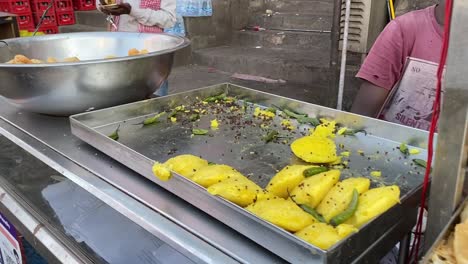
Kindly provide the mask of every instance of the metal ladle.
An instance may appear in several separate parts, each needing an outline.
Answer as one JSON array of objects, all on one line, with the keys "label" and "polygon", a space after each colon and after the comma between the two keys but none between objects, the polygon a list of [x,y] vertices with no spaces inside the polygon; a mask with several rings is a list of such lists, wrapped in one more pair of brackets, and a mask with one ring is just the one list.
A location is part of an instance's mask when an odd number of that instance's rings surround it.
[{"label": "metal ladle", "polygon": [[51,0],[49,4],[48,3],[48,7],[44,11],[37,25],[33,34],[31,35],[34,36],[35,36],[43,22],[43,21],[49,10],[53,7],[54,3],[54,0]]}]

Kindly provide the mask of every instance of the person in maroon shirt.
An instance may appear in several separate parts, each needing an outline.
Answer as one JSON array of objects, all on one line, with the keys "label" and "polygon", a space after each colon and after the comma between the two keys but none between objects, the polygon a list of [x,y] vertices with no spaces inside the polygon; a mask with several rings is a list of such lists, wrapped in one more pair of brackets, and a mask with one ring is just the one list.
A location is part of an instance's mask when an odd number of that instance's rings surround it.
[{"label": "person in maroon shirt", "polygon": [[[398,81],[402,76],[407,57],[411,57],[437,63],[439,62],[442,43],[445,4],[445,0],[440,0],[439,5],[429,7],[421,10],[410,12],[401,16],[390,22],[379,36],[370,51],[357,76],[363,80],[363,82],[352,106],[351,112],[372,117],[377,117],[390,92]],[[427,102],[419,102],[424,105]]]}]

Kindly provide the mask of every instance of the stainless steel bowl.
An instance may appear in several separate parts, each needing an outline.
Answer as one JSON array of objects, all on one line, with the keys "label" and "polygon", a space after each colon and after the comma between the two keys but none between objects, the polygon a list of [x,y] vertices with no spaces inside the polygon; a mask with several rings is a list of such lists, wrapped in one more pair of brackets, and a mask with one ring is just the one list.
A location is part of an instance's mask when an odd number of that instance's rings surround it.
[{"label": "stainless steel bowl", "polygon": [[[74,33],[10,39],[6,40],[8,46],[0,42],[0,95],[6,98],[10,102],[28,111],[46,114],[64,116],[95,109],[108,107],[144,99],[151,95],[169,76],[172,66],[175,51],[183,48],[189,45],[189,41],[185,38],[164,34],[153,34],[118,32],[95,32],[91,33]],[[45,64],[29,64],[17,65],[2,63],[12,59],[17,54],[22,54],[30,58],[45,60],[49,57],[60,59],[76,56],[81,62]],[[149,50],[149,54],[127,57],[128,50],[133,48]],[[104,59],[108,56],[118,56],[113,59]]]}]

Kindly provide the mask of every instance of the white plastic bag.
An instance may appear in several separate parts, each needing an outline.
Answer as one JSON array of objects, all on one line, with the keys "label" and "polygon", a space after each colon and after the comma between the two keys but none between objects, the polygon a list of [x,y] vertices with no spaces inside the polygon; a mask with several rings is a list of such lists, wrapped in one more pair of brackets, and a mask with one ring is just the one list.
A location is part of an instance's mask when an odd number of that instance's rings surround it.
[{"label": "white plastic bag", "polygon": [[173,26],[175,27],[164,29],[165,34],[166,33],[171,34],[179,36],[184,36],[186,35],[185,30],[184,21],[182,16],[178,14],[177,13],[176,20],[176,24]]}]

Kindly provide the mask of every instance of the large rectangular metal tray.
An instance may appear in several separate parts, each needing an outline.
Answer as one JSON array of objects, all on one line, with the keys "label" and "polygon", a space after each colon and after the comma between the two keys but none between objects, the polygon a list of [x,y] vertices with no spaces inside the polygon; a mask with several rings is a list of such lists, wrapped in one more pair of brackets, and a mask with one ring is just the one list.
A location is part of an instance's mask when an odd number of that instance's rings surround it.
[{"label": "large rectangular metal tray", "polygon": [[[357,115],[352,114],[229,84],[222,84],[173,95],[76,115],[70,117],[72,133],[81,139],[147,178],[178,196],[288,261],[294,263],[350,263],[378,243],[382,245],[375,251],[382,255],[414,225],[418,196],[424,173],[423,169],[412,164],[411,158],[425,158],[426,132]],[[169,108],[181,105],[189,105],[203,98],[223,93],[236,97],[239,103],[250,102],[246,114],[239,118],[247,120],[252,118],[251,113],[256,106],[267,107],[276,106],[285,107],[314,116],[330,118],[349,128],[366,128],[367,135],[360,133],[355,136],[337,137],[336,142],[352,153],[348,167],[342,171],[342,178],[361,175],[371,178],[373,186],[396,184],[401,188],[401,204],[397,205],[362,228],[357,234],[353,235],[326,251],[320,249],[299,239],[290,233],[258,218],[241,208],[221,198],[210,195],[204,188],[179,175],[175,175],[170,181],[163,182],[154,177],[151,170],[154,161],[164,161],[171,157],[182,154],[195,154],[213,162],[227,164],[237,169],[264,188],[277,171],[289,164],[299,162],[290,151],[288,144],[276,143],[265,144],[261,139],[266,133],[258,124],[239,127],[238,121],[228,124],[227,117],[233,114],[228,110],[215,116],[204,116],[197,125],[208,129],[210,120],[215,118],[221,122],[218,130],[210,132],[211,136],[201,136],[191,137],[192,124],[179,121],[175,123],[167,122],[143,128],[140,124],[144,119]],[[397,148],[402,141],[415,147],[421,147],[421,153],[408,159],[404,157]],[[308,132],[308,126],[301,125],[292,135],[296,138]],[[115,141],[107,137],[119,126],[119,140]],[[372,170],[382,170],[382,177],[376,178],[368,176]]]}]

